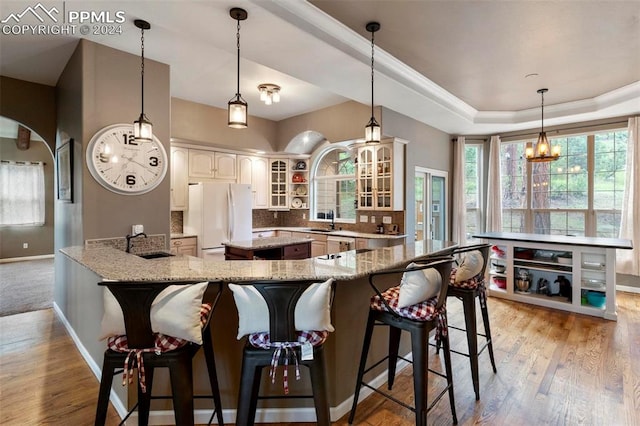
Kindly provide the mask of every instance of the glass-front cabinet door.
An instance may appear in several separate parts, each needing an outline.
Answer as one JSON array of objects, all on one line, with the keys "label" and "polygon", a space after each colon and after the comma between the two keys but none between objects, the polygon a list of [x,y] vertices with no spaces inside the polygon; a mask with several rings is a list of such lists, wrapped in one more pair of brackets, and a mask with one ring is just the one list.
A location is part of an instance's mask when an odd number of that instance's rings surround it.
[{"label": "glass-front cabinet door", "polygon": [[393,181],[392,160],[392,152],[390,146],[384,145],[379,145],[375,151],[375,164],[376,184],[374,190],[374,195],[376,208],[380,210],[388,209],[390,210],[392,206],[392,185]]},{"label": "glass-front cabinet door", "polygon": [[358,208],[365,209],[372,209],[374,205],[374,174],[373,176],[374,164],[373,160],[374,152],[373,147],[364,147],[359,149],[358,154],[358,166],[357,170],[358,176]]},{"label": "glass-front cabinet door", "polygon": [[274,209],[288,209],[288,167],[286,159],[270,159],[270,199],[269,208]]}]

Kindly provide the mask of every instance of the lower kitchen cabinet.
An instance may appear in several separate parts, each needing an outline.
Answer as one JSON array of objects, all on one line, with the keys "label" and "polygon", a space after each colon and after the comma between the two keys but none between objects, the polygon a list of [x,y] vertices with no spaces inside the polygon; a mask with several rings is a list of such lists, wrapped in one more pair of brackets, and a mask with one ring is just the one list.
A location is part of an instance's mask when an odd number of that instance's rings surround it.
[{"label": "lower kitchen cabinet", "polygon": [[182,255],[197,256],[197,237],[192,237],[175,238],[171,239],[170,248],[170,252],[175,255]]}]

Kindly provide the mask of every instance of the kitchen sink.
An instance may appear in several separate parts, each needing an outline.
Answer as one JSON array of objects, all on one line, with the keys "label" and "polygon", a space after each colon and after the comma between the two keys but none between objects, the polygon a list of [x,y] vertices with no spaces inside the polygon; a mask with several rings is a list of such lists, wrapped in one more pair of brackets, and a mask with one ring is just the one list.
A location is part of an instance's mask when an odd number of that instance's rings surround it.
[{"label": "kitchen sink", "polygon": [[170,253],[164,252],[157,252],[153,253],[139,254],[136,256],[146,259],[153,259],[167,257],[175,256],[176,255]]},{"label": "kitchen sink", "polygon": [[320,232],[331,232],[331,230],[327,229],[316,228],[313,228],[309,229],[309,231]]}]

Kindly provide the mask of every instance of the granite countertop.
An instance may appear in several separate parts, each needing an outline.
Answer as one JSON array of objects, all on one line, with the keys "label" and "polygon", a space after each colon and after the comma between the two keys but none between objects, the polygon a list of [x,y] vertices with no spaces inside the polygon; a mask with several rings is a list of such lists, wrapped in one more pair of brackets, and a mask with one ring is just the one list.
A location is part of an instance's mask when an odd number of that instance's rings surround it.
[{"label": "granite countertop", "polygon": [[126,281],[138,281],[167,280],[176,281],[199,280],[248,281],[260,279],[312,279],[325,280],[329,278],[340,280],[350,280],[365,276],[373,272],[400,267],[415,259],[440,252],[456,246],[453,242],[433,240],[373,249],[365,251],[352,250],[340,253],[334,258],[319,257],[300,260],[250,260],[220,261],[187,256],[177,256],[147,260],[110,247],[85,248],[81,246],[68,247],[60,250],[64,255],[99,275],[105,280]]},{"label": "granite countertop", "polygon": [[265,227],[263,228],[253,228],[253,232],[260,232],[281,230],[286,231],[311,233],[332,236],[337,236],[357,238],[382,239],[394,239],[405,238],[406,234],[388,234],[366,233],[353,231],[341,230],[317,231],[321,228],[303,227]]},{"label": "granite countertop", "polygon": [[180,233],[171,233],[170,235],[170,239],[189,238],[196,238],[197,236],[196,234]]},{"label": "granite countertop", "polygon": [[255,250],[275,248],[304,243],[311,243],[311,239],[307,238],[291,237],[267,237],[244,241],[233,241],[224,243],[225,246],[249,250]]},{"label": "granite countertop", "polygon": [[623,249],[633,249],[631,240],[626,239],[573,236],[522,233],[502,232],[486,232],[484,233],[478,233],[473,235],[474,238],[532,242],[563,245],[588,246],[597,247]]}]

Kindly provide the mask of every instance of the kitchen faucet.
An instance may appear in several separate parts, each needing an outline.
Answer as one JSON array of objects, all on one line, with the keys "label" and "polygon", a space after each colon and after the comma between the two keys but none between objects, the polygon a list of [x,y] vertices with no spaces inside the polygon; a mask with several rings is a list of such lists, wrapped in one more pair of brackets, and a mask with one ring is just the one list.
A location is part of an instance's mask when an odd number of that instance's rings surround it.
[{"label": "kitchen faucet", "polygon": [[147,238],[147,236],[144,232],[140,232],[142,233],[139,233],[132,235],[127,234],[126,237],[127,244],[126,249],[126,253],[130,253],[131,247],[131,240],[134,238],[138,237],[143,236],[146,238]]},{"label": "kitchen faucet", "polygon": [[329,214],[331,217],[331,221],[330,228],[331,230],[335,230],[335,215],[333,210],[329,210]]}]

